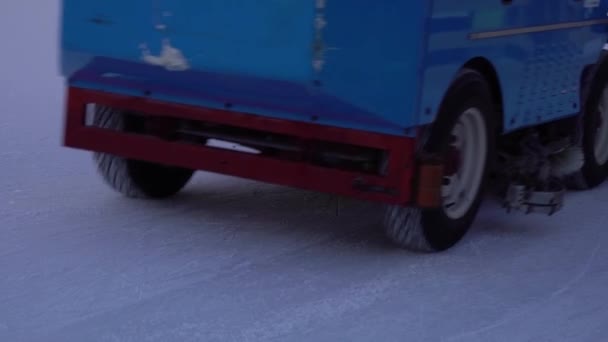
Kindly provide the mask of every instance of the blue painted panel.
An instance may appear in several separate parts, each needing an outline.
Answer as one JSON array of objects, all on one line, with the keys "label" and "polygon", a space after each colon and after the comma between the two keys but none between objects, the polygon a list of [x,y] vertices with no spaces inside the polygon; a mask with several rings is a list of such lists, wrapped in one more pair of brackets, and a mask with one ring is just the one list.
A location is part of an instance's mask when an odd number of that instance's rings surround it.
[{"label": "blue painted panel", "polygon": [[324,12],[327,23],[323,36],[325,47],[325,65],[319,76],[323,90],[346,101],[371,112],[377,113],[391,122],[405,127],[414,125],[420,81],[419,66],[424,53],[426,17],[430,2],[405,0],[388,0],[376,3],[365,0],[349,0],[347,1],[327,1],[327,7]]},{"label": "blue painted panel", "polygon": [[425,59],[422,101],[418,123],[425,124],[432,122],[438,106],[458,70],[469,60],[476,57],[482,57],[490,61],[497,70],[504,100],[504,127],[508,131],[576,114],[579,106],[580,77],[585,66],[596,61],[606,38],[606,24],[509,36],[479,40],[469,40],[469,34],[474,33],[581,21],[606,18],[606,2],[600,8],[584,9],[584,1],[564,0],[532,0],[513,1],[511,5],[506,6],[500,1],[470,0],[466,1],[434,0],[430,22],[428,51]]},{"label": "blue painted panel", "polygon": [[[419,35],[424,19],[420,12],[416,20],[402,21],[404,13],[423,8],[403,0],[392,0],[381,6],[370,6],[367,0],[329,0],[327,8],[319,8],[316,0],[297,1],[269,0],[254,2],[247,0],[134,0],[127,2],[120,0],[64,0],[63,35],[63,72],[72,82],[105,89],[115,81],[144,77],[148,88],[163,89],[154,96],[168,96],[173,86],[178,93],[180,101],[196,102],[218,108],[229,102],[258,114],[308,120],[313,116],[318,123],[403,135],[413,133],[404,129],[415,124],[411,119],[417,97],[418,70],[417,65],[422,53],[423,36]],[[146,52],[158,58],[163,40],[179,50],[187,60],[189,68],[185,71],[166,72],[161,66],[143,68]],[[326,44],[325,67],[321,73],[316,73],[313,65],[319,30],[315,28],[316,14],[324,13],[328,23],[323,39]],[[99,77],[96,86],[89,77],[86,82],[79,78],[97,69],[100,60],[105,60],[105,73],[113,77]],[[144,89],[134,89],[135,83],[130,88],[114,87],[115,91],[142,93]],[[121,62],[136,63],[126,67]]]},{"label": "blue painted panel", "polygon": [[311,48],[313,36],[313,1],[264,0],[262,7],[257,1],[235,0],[161,0],[103,0],[64,0],[64,13],[63,50],[83,52],[93,55],[135,61],[141,60],[146,48],[153,57],[161,54],[162,40],[168,40],[172,47],[179,49],[193,69],[252,75],[270,78],[307,81],[311,78]]},{"label": "blue painted panel", "polygon": [[269,78],[309,81],[311,76],[310,59],[310,48],[312,44],[314,7],[312,1],[266,0],[262,1],[234,0],[161,0],[160,11],[158,22],[167,28],[162,32],[164,36],[175,38],[176,44],[180,44],[187,48],[194,64],[199,68],[219,72],[235,73],[253,75]]},{"label": "blue painted panel", "polygon": [[[293,82],[263,79],[255,77],[196,71],[187,71],[179,73],[172,72],[149,65],[106,58],[96,58],[69,78],[69,85],[135,96],[144,96],[155,99],[225,110],[228,103],[230,109],[248,113],[342,127],[379,132],[395,135],[405,135],[402,128],[372,113],[363,111],[337,98],[324,94],[313,94],[305,87]],[[237,99],[234,94],[240,94]]]},{"label": "blue painted panel", "polygon": [[[93,56],[102,55],[107,57],[136,60],[142,56],[139,44],[151,38],[154,31],[147,25],[140,24],[152,18],[152,9],[145,0],[120,1],[116,0],[98,1],[62,0],[62,30],[61,35],[62,73],[68,77],[88,62]],[[131,18],[135,13],[136,19]]]}]

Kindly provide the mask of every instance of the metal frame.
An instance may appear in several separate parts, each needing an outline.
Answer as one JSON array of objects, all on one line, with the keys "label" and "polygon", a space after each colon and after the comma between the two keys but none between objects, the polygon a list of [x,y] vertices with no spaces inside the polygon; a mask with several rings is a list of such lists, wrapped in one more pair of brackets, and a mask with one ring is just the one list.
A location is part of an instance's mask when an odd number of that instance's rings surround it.
[{"label": "metal frame", "polygon": [[[414,204],[415,181],[417,167],[415,155],[415,139],[389,135],[265,117],[224,110],[219,110],[154,100],[144,97],[122,95],[81,88],[68,87],[64,143],[68,147],[113,154],[130,158],[235,176],[265,182],[392,204],[409,205]],[[86,109],[88,104],[103,105],[150,115],[196,120],[285,134],[303,139],[355,144],[385,150],[389,156],[386,175],[378,176],[317,166],[298,162],[279,160],[267,157],[208,147],[168,141],[153,137],[114,131],[85,125]],[[433,192],[439,192],[438,185],[435,181],[436,187]],[[429,188],[423,190],[428,194]]]}]

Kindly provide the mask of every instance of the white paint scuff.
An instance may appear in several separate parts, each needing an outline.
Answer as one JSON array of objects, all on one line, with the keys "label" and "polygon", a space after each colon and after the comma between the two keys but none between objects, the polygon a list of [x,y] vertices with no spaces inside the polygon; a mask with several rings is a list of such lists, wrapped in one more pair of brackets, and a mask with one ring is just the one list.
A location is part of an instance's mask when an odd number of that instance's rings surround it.
[{"label": "white paint scuff", "polygon": [[188,70],[190,66],[183,53],[172,45],[169,39],[163,39],[161,50],[159,56],[152,55],[146,44],[141,44],[140,47],[142,50],[142,60],[148,64],[164,67],[166,69],[170,71],[181,71]]},{"label": "white paint scuff", "polygon": [[318,73],[321,72],[325,64],[325,49],[323,36],[323,32],[327,25],[324,11],[326,8],[326,0],[316,0],[316,13],[314,22],[315,34],[314,52],[313,63],[313,67],[314,71]]},{"label": "white paint scuff", "polygon": [[583,7],[586,8],[596,8],[600,6],[601,4],[601,0],[584,0]]}]

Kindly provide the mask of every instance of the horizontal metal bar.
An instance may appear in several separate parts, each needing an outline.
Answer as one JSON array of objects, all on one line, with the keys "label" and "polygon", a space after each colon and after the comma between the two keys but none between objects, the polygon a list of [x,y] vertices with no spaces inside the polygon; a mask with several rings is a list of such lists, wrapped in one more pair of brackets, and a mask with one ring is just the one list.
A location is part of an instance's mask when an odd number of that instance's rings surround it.
[{"label": "horizontal metal bar", "polygon": [[608,24],[608,19],[596,19],[592,20],[569,22],[545,25],[533,26],[501,30],[472,33],[468,36],[470,40],[477,40],[497,38],[516,35],[535,33],[568,29],[579,28],[597,25],[604,25]]}]

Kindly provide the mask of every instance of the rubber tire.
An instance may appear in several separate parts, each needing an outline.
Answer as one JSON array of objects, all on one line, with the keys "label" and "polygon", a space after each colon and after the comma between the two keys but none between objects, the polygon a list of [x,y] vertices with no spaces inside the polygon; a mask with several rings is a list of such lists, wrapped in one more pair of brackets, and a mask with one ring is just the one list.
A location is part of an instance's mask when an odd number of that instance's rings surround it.
[{"label": "rubber tire", "polygon": [[469,210],[460,219],[451,219],[445,213],[443,207],[434,209],[420,209],[411,207],[391,206],[387,208],[384,221],[385,233],[389,239],[402,248],[420,252],[437,252],[444,251],[452,247],[461,240],[473,224],[480,207],[496,147],[495,108],[488,83],[482,75],[474,70],[464,69],[459,74],[448,91],[439,110],[437,118],[431,128],[430,137],[424,148],[429,153],[443,155],[449,145],[452,131],[462,113],[471,108],[478,108],[484,116],[488,142],[485,168],[482,177],[481,185]]},{"label": "rubber tire", "polygon": [[582,128],[583,132],[582,141],[582,146],[584,157],[584,164],[581,170],[573,176],[569,186],[575,190],[587,190],[595,188],[608,179],[608,161],[600,166],[595,157],[595,134],[598,123],[599,117],[597,110],[600,101],[604,90],[608,85],[608,60],[605,59],[596,71],[583,107]]},{"label": "rubber tire", "polygon": [[[194,174],[194,170],[168,166],[120,157],[115,155],[95,152],[93,155],[99,172],[107,184],[119,193],[131,198],[160,199],[171,197],[181,191]],[[104,128],[123,131],[129,129],[130,124],[120,112],[106,107],[98,107],[95,114],[94,125]]]}]

